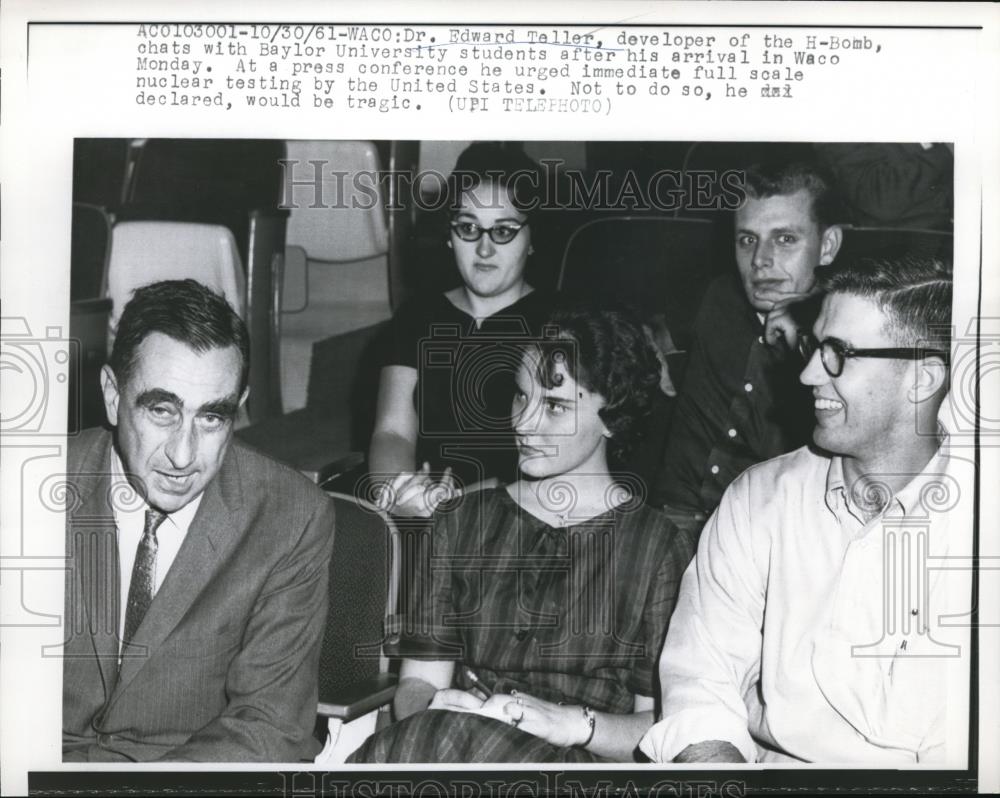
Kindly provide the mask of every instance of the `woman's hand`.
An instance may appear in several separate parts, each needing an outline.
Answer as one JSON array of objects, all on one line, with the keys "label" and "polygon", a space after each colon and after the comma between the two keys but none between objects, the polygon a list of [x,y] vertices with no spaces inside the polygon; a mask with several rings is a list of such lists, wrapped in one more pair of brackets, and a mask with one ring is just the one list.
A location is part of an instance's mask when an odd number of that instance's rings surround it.
[{"label": "woman's hand", "polygon": [[458,493],[450,467],[445,470],[441,480],[436,481],[431,478],[429,463],[425,462],[420,470],[415,472],[401,472],[392,481],[385,484],[379,492],[376,502],[377,506],[384,511],[407,517],[430,517],[441,503],[455,497]]},{"label": "woman's hand", "polygon": [[473,693],[461,690],[449,688],[438,690],[427,709],[443,709],[460,712],[471,712],[478,713],[482,708],[484,701]]},{"label": "woman's hand", "polygon": [[424,495],[432,481],[429,475],[429,465],[425,463],[419,471],[413,472],[405,471],[398,474],[380,490],[377,503],[380,509],[399,515],[409,517],[429,517],[430,513],[424,500]]},{"label": "woman's hand", "polygon": [[557,747],[570,747],[584,744],[590,739],[591,728],[580,706],[561,705],[513,690],[511,694],[496,694],[483,703],[478,713],[500,720],[542,739]]},{"label": "woman's hand", "polygon": [[508,694],[496,694],[484,701],[473,693],[455,689],[442,689],[435,694],[428,709],[443,709],[480,715],[501,721],[545,740],[558,747],[568,747],[585,743],[590,736],[590,727],[580,706],[562,706],[515,690]]}]

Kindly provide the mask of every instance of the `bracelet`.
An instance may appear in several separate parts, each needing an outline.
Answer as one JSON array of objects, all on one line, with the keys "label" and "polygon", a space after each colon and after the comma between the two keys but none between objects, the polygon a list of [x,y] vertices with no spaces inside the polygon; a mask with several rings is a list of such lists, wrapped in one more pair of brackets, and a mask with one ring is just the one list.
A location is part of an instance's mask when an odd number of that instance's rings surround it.
[{"label": "bracelet", "polygon": [[592,742],[594,736],[596,721],[596,716],[594,710],[589,706],[583,706],[582,711],[585,719],[589,727],[589,733],[585,741],[574,747],[585,748]]}]

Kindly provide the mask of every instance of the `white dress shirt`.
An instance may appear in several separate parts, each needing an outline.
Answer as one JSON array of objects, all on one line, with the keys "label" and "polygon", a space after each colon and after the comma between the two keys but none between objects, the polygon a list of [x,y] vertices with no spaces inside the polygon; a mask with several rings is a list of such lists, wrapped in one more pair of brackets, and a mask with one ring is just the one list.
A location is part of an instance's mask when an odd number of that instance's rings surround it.
[{"label": "white dress shirt", "polygon": [[802,449],[752,467],[732,483],[703,532],[696,557],[686,571],[660,662],[664,717],[641,740],[641,749],[655,761],[668,762],[690,744],[714,740],[731,742],[748,761],[799,761],[883,767],[928,762],[955,768],[966,766],[968,737],[969,641],[967,614],[971,609],[973,462],[949,455],[945,444],[922,471],[886,503],[883,511],[867,521],[843,481],[842,461]]},{"label": "white dress shirt", "polygon": [[[122,463],[116,451],[112,450],[112,486],[111,490],[117,534],[120,584],[120,598],[118,624],[120,651],[124,634],[125,617],[131,578],[138,547],[143,535],[145,523],[145,512],[150,508],[143,499],[127,481]],[[156,531],[157,545],[156,564],[153,581],[154,597],[160,588],[186,537],[190,524],[196,513],[203,494],[199,494],[194,500],[179,510],[166,516]]]}]

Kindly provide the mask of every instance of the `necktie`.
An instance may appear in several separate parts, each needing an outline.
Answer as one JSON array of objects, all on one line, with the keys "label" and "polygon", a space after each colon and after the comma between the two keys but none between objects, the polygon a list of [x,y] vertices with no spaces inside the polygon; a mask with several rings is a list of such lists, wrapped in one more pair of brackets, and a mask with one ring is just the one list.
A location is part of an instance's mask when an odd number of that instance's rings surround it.
[{"label": "necktie", "polygon": [[145,521],[143,535],[138,546],[131,577],[127,602],[123,644],[127,646],[134,636],[152,601],[154,593],[154,583],[157,547],[156,530],[167,516],[159,511],[150,509],[145,512]]}]

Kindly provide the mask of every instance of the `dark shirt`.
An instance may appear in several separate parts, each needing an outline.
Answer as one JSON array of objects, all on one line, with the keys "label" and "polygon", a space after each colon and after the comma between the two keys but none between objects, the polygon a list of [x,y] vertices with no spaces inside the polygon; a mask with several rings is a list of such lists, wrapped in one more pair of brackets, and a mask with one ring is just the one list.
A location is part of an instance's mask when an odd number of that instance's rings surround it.
[{"label": "dark shirt", "polygon": [[451,303],[442,293],[419,298],[402,305],[392,321],[392,349],[384,365],[400,365],[416,369],[419,376],[413,399],[419,425],[416,452],[417,467],[426,461],[436,473],[449,466],[462,485],[496,477],[508,483],[517,477],[517,453],[511,425],[511,409],[514,385],[513,377],[520,363],[520,345],[536,338],[555,301],[550,293],[535,291],[483,321],[477,329],[474,318]]},{"label": "dark shirt", "polygon": [[[592,705],[601,711],[632,713],[634,695],[657,696],[655,677],[659,655],[684,570],[694,554],[695,540],[674,527],[663,512],[633,502],[570,526],[555,528],[521,508],[503,488],[474,492],[447,505],[435,516],[430,545],[422,545],[421,564],[403,614],[406,619],[400,645],[404,656],[461,661],[496,693],[517,689],[547,700]],[[466,690],[472,687],[461,668],[456,668],[454,684]]]},{"label": "dark shirt", "polygon": [[811,393],[797,379],[804,366],[798,355],[763,343],[764,326],[747,300],[736,274],[726,274],[716,279],[707,290],[694,326],[694,341],[686,377],[677,402],[663,465],[654,498],[678,509],[709,514],[717,507],[726,486],[749,466],[797,448],[809,441],[814,421]]},{"label": "dark shirt", "polygon": [[676,397],[670,397],[657,389],[653,394],[650,414],[640,422],[640,431],[637,441],[631,451],[626,454],[622,463],[612,462],[610,467],[616,478],[623,482],[627,481],[632,491],[648,500],[653,497],[656,486],[656,477],[661,467],[671,422],[671,417],[676,404]]}]

